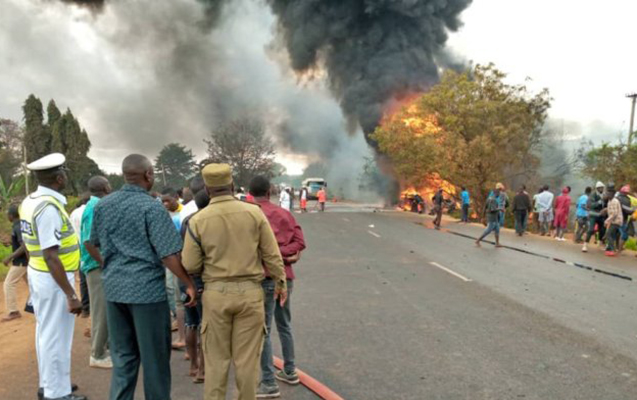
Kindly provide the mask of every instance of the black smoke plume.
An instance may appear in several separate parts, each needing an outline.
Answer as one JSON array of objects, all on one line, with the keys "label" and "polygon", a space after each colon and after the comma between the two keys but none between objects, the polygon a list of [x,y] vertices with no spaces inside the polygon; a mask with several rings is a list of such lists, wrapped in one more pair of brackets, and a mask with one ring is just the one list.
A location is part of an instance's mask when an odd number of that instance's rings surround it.
[{"label": "black smoke plume", "polygon": [[291,59],[292,67],[298,72],[304,72],[318,67],[326,67],[331,91],[338,100],[344,112],[351,121],[358,123],[367,135],[374,130],[382,116],[384,107],[393,100],[398,100],[407,95],[425,91],[439,80],[439,66],[445,66],[444,48],[449,31],[456,31],[460,26],[459,14],[470,4],[470,0],[267,0],[278,19],[278,28]]}]

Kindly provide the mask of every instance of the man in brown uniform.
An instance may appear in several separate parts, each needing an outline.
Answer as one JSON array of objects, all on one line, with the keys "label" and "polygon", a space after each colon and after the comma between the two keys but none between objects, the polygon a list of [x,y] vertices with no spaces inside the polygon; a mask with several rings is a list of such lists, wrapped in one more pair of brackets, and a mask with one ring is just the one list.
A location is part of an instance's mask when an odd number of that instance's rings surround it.
[{"label": "man in brown uniform", "polygon": [[201,330],[206,373],[204,399],[209,400],[225,400],[229,368],[231,359],[234,365],[239,400],[254,400],[259,379],[259,364],[264,335],[264,295],[261,282],[264,278],[263,265],[267,268],[276,285],[276,293],[281,303],[285,302],[287,295],[286,278],[283,262],[276,239],[268,221],[258,206],[235,199],[231,168],[225,164],[209,164],[201,172],[211,199],[210,205],[193,216],[190,220],[182,254],[184,267],[191,274],[202,274],[205,290],[202,296],[203,310],[203,320]]}]

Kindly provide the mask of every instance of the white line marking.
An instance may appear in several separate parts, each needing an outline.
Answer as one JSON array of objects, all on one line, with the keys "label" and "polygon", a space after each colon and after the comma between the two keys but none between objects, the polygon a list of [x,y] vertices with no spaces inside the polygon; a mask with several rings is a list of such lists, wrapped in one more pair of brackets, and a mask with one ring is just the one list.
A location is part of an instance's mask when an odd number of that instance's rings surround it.
[{"label": "white line marking", "polygon": [[372,231],[367,230],[369,231],[368,232],[369,234],[378,238],[380,238],[382,237],[378,234]]},{"label": "white line marking", "polygon": [[343,218],[343,221],[348,222],[352,222],[347,218]]},{"label": "white line marking", "polygon": [[435,262],[430,262],[430,264],[454,276],[466,282],[471,282],[472,280],[454,271]]}]

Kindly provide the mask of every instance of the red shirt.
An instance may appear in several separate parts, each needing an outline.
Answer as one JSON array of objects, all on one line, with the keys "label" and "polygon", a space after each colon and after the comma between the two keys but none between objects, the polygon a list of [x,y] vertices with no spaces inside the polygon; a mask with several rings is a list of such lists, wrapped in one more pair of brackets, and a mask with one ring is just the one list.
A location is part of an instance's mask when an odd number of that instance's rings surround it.
[{"label": "red shirt", "polygon": [[[305,249],[305,244],[302,230],[291,213],[284,209],[273,204],[268,199],[255,199],[255,202],[260,205],[262,210],[269,222],[277,240],[281,254],[284,258],[292,256]],[[284,262],[287,279],[293,280],[295,277],[291,264]],[[267,277],[269,273],[264,268]]]}]

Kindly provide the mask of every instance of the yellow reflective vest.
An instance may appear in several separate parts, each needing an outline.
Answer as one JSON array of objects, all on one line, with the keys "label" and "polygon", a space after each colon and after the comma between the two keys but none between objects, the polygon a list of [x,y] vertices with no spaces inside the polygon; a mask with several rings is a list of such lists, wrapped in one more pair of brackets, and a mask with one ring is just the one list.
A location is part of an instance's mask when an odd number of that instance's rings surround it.
[{"label": "yellow reflective vest", "polygon": [[38,237],[37,225],[36,220],[39,214],[49,205],[56,207],[63,221],[59,239],[61,244],[58,250],[58,254],[66,272],[71,272],[75,271],[79,268],[80,262],[80,255],[79,238],[73,227],[68,214],[63,206],[58,200],[51,196],[46,195],[34,197],[30,195],[22,203],[19,210],[21,221],[21,230],[24,243],[29,255],[29,266],[36,270],[49,273],[49,269],[45,261]]}]

